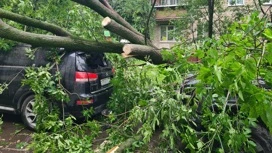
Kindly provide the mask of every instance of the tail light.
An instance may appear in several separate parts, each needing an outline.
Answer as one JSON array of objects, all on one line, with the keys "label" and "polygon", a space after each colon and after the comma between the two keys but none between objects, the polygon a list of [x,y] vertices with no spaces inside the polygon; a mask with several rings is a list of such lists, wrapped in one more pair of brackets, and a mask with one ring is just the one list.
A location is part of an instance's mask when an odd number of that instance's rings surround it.
[{"label": "tail light", "polygon": [[90,100],[78,100],[76,101],[76,105],[89,105],[93,103],[93,99],[88,99]]},{"label": "tail light", "polygon": [[81,82],[96,81],[98,78],[98,74],[94,73],[82,72],[76,72],[75,75],[75,81],[77,82]]}]

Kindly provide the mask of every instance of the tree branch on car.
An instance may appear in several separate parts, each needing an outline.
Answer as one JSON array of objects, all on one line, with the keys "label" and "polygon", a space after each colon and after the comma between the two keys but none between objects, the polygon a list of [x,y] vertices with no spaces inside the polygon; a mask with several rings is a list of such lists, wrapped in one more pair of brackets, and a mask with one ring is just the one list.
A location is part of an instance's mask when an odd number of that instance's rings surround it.
[{"label": "tree branch on car", "polygon": [[[107,42],[100,42],[89,40],[83,39],[73,35],[69,32],[62,28],[56,25],[48,23],[7,11],[0,8],[0,18],[8,19],[25,25],[30,26],[48,31],[54,34],[54,35],[39,34],[27,32],[20,30],[10,26],[4,22],[0,19],[0,37],[3,38],[30,44],[36,47],[61,47],[65,48],[69,50],[80,50],[86,52],[105,52],[122,54],[126,57],[132,57],[144,60],[146,55],[154,64],[159,64],[164,62],[159,51],[153,43],[149,40],[147,40],[147,46],[143,47],[139,47],[131,46],[133,51],[129,52],[126,50],[125,53],[123,48],[124,44],[119,43]],[[91,9],[95,11],[99,14],[105,18],[102,22],[103,27],[110,31],[117,34],[135,44],[145,45],[145,40],[144,35],[140,33],[136,30],[123,18],[116,12],[112,8],[106,0],[71,0],[77,3],[86,6]]]},{"label": "tree branch on car", "polygon": [[5,23],[0,19],[0,37],[3,38],[12,40],[25,43],[30,44],[33,46],[46,47],[62,47],[67,48],[73,50],[81,50],[85,52],[102,52],[117,53],[121,54],[122,53],[122,49],[124,45],[120,43],[104,42],[97,42],[79,38],[77,37],[69,37],[55,36],[42,34],[38,34],[22,31],[10,26],[9,25]]}]

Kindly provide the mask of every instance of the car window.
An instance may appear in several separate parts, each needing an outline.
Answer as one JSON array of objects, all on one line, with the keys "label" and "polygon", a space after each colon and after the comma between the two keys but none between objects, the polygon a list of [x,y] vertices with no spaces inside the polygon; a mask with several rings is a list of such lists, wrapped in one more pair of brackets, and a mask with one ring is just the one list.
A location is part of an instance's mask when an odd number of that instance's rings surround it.
[{"label": "car window", "polygon": [[35,64],[35,66],[44,66],[49,63],[51,62],[53,62],[49,60],[48,57],[47,52],[48,54],[48,50],[42,48],[38,48],[35,53],[35,58],[34,56],[33,64]]},{"label": "car window", "polygon": [[31,66],[32,64],[32,62],[30,58],[26,56],[26,54],[25,50],[30,47],[29,45],[21,44],[15,47],[10,51],[0,51],[0,65],[15,66]]},{"label": "car window", "polygon": [[81,52],[77,52],[76,55],[76,66],[79,71],[86,71],[92,69],[96,69],[100,67],[104,67],[108,66],[108,63],[103,53],[96,53],[88,54]]},{"label": "car window", "polygon": [[94,53],[96,54],[92,53],[94,54],[88,54],[84,55],[86,56],[86,62],[89,67],[93,68],[97,68],[98,66],[103,67],[107,66],[107,63],[105,57],[103,53]]}]

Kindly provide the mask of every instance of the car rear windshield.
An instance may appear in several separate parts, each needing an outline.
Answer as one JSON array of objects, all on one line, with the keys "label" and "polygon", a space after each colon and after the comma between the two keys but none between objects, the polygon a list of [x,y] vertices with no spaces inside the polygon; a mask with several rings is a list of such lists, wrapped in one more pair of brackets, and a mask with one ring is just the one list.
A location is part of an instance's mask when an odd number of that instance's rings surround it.
[{"label": "car rear windshield", "polygon": [[82,71],[90,71],[95,70],[100,68],[104,68],[110,66],[103,53],[91,53],[89,54],[81,52],[77,52],[76,55],[76,64],[77,70]]}]

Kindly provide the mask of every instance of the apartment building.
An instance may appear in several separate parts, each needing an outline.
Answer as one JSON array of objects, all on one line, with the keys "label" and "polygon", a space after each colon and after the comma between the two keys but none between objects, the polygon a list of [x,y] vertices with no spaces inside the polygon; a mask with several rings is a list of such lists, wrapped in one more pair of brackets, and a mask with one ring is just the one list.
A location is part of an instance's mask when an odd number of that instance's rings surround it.
[{"label": "apartment building", "polygon": [[[155,15],[156,25],[154,29],[153,36],[152,40],[154,44],[160,48],[171,48],[175,43],[176,45],[177,41],[174,36],[173,31],[175,31],[175,27],[172,23],[171,21],[180,19],[181,15],[185,13],[186,13],[185,6],[186,8],[186,0],[157,0],[155,6]],[[221,0],[222,2],[222,7],[227,9],[228,10],[225,15],[225,16],[229,16],[231,18],[233,9],[242,8],[246,6],[249,7],[256,7],[255,3],[258,3],[258,0],[245,0]],[[272,0],[263,0],[263,2],[262,6],[265,11],[270,11],[271,13],[271,10],[266,9],[270,9],[269,5],[272,5]],[[197,25],[194,25],[194,32],[190,35],[185,37],[196,37],[198,36],[196,28],[198,28]],[[202,7],[207,10],[207,5]],[[152,4],[155,0],[151,0]],[[200,20],[195,22],[201,22],[201,18]]]}]

